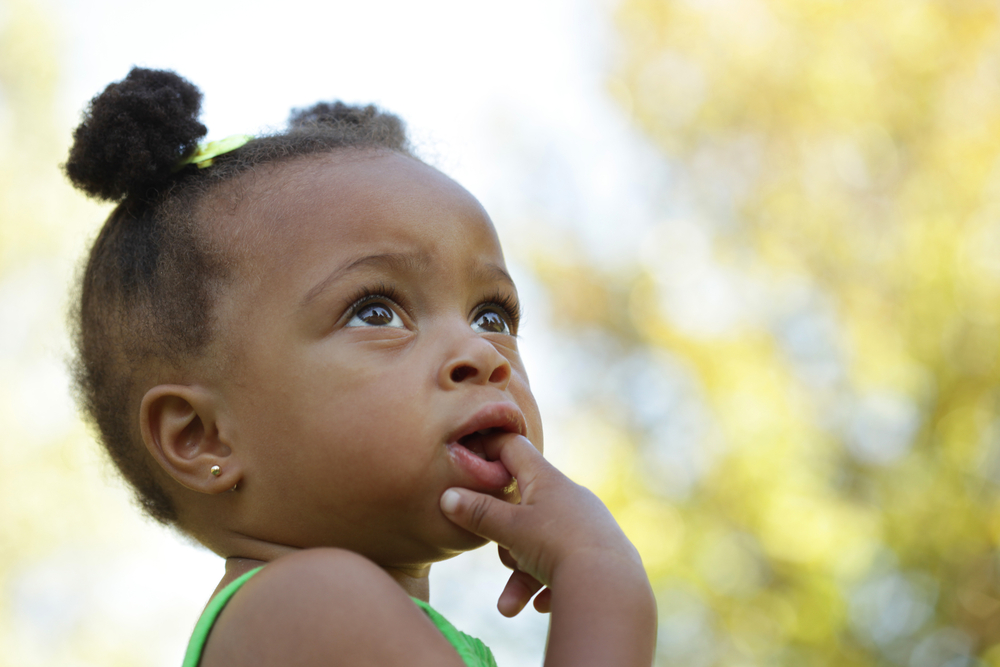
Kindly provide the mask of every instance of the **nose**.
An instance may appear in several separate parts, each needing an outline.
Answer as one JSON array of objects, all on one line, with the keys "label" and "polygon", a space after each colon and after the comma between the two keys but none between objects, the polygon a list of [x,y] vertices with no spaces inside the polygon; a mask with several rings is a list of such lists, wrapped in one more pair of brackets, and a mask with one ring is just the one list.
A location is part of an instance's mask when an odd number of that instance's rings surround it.
[{"label": "nose", "polygon": [[463,337],[456,345],[439,371],[439,383],[446,388],[455,388],[465,383],[473,383],[494,386],[502,391],[506,389],[510,381],[512,372],[509,361],[487,340],[470,331],[468,336]]}]

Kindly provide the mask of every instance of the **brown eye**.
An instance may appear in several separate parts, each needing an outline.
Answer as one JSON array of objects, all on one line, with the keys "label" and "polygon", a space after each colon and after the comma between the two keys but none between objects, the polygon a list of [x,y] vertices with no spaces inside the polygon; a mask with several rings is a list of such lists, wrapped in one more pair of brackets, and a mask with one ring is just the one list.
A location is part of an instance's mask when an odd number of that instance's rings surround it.
[{"label": "brown eye", "polygon": [[508,325],[505,319],[497,312],[490,310],[485,310],[477,314],[472,324],[473,329],[483,333],[501,333],[506,334],[510,333]]},{"label": "brown eye", "polygon": [[400,328],[404,326],[402,320],[391,307],[381,302],[372,302],[360,306],[346,326],[351,327],[376,326],[384,326]]}]

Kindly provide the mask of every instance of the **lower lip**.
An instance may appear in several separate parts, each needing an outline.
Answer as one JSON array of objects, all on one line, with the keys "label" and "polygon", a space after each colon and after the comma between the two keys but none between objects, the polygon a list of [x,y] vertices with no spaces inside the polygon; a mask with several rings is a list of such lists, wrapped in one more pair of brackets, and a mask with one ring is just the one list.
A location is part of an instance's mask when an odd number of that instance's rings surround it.
[{"label": "lower lip", "polygon": [[475,483],[473,490],[486,491],[501,491],[510,485],[513,479],[503,464],[499,461],[488,461],[481,458],[465,447],[455,441],[447,445],[448,450],[456,463]]}]

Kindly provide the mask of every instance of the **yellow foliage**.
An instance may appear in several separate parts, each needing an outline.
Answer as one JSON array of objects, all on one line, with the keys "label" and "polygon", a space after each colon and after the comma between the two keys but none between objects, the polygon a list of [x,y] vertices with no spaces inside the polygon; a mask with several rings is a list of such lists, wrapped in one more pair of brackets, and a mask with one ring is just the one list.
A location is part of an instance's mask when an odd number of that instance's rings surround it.
[{"label": "yellow foliage", "polygon": [[[952,658],[1000,664],[1000,577],[995,552],[1000,530],[1000,419],[1000,6],[977,0],[810,0],[623,0],[615,15],[622,49],[607,92],[671,163],[687,220],[665,218],[649,237],[666,249],[695,233],[698,262],[677,250],[627,276],[588,276],[606,294],[627,294],[629,327],[605,327],[633,359],[639,348],[670,354],[693,380],[708,428],[688,428],[690,447],[714,452],[684,495],[646,479],[645,515],[655,516],[657,502],[686,530],[640,537],[662,590],[694,590],[710,611],[715,633],[728,638],[727,649],[704,647],[699,664],[943,664]],[[694,326],[701,312],[677,307],[682,295],[707,280],[753,285],[756,301],[712,328]],[[666,394],[659,422],[634,428],[634,459],[662,455],[661,433],[687,417]],[[666,637],[679,613],[664,595]],[[613,318],[591,310],[586,321],[598,325]],[[562,296],[566,283],[548,279],[550,289]],[[573,274],[564,256],[560,258],[561,275]],[[588,260],[580,256],[578,272],[588,272]],[[662,664],[676,664],[666,648]]]}]

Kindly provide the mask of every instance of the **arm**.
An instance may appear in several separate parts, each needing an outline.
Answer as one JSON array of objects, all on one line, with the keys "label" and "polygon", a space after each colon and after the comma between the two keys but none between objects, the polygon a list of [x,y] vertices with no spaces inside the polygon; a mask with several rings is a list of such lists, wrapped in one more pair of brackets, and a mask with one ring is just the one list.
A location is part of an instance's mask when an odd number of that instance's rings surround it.
[{"label": "arm", "polygon": [[517,480],[522,499],[518,506],[465,489],[449,489],[442,498],[442,509],[452,521],[472,532],[499,542],[503,559],[517,568],[498,604],[506,615],[514,615],[541,584],[549,587],[534,604],[541,610],[551,607],[552,618],[545,667],[616,665],[646,667],[652,664],[655,647],[656,623],[655,599],[638,554],[599,499],[561,474],[523,437],[512,436],[497,443],[499,458]]}]

